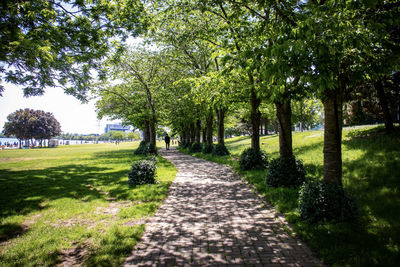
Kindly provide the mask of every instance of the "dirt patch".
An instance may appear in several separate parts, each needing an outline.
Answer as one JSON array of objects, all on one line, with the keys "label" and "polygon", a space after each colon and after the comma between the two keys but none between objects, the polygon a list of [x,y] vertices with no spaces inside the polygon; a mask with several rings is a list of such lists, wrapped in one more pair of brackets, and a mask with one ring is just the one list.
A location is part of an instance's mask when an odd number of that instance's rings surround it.
[{"label": "dirt patch", "polygon": [[87,241],[82,244],[76,245],[71,248],[62,250],[60,252],[60,263],[56,266],[66,266],[64,267],[71,266],[84,266],[85,261],[88,259],[89,255],[90,245],[91,245],[89,241]]},{"label": "dirt patch", "polygon": [[0,158],[0,162],[5,162],[10,161],[13,159],[7,158]]}]

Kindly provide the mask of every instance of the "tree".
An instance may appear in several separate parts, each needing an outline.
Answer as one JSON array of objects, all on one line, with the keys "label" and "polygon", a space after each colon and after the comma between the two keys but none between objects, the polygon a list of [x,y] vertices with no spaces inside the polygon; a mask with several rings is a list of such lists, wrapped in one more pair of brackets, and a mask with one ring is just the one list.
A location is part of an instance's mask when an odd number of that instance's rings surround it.
[{"label": "tree", "polygon": [[21,141],[25,139],[32,139],[41,140],[41,144],[43,139],[49,139],[52,137],[57,136],[61,134],[61,128],[59,123],[54,117],[52,113],[46,112],[40,110],[26,109],[20,109],[11,114],[7,116],[8,121],[4,124],[4,131],[5,135],[9,136],[14,135],[19,141],[21,149]]},{"label": "tree", "polygon": [[[129,0],[107,1],[71,0],[38,1],[19,0],[15,1],[3,1],[0,5],[0,60],[3,64],[0,68],[0,74],[6,81],[24,86],[24,92],[25,96],[39,95],[43,94],[45,87],[60,86],[65,87],[65,92],[84,100],[89,87],[92,81],[92,70],[101,70],[101,59],[110,52],[120,53],[122,47],[119,42],[123,42],[129,35],[134,36],[143,31],[146,25],[144,7],[140,0]],[[4,88],[0,86],[0,95]]]}]

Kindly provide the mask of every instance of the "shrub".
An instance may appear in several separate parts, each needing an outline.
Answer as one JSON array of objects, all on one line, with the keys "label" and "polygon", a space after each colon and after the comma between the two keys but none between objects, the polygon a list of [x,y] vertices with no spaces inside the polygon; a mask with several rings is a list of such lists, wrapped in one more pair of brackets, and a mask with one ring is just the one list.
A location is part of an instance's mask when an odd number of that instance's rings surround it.
[{"label": "shrub", "polygon": [[179,142],[179,147],[185,149],[191,147],[191,143],[190,142],[186,142],[182,141],[183,142]]},{"label": "shrub", "polygon": [[200,152],[202,151],[202,144],[198,143],[193,143],[192,146],[190,146],[189,150],[191,153]]},{"label": "shrub", "polygon": [[133,186],[135,185],[148,184],[153,184],[156,182],[155,177],[156,166],[156,162],[155,157],[151,159],[145,160],[141,160],[137,161],[132,164],[131,170],[128,174],[129,179],[128,183]]},{"label": "shrub", "polygon": [[230,153],[226,147],[226,146],[221,144],[217,144],[214,148],[212,152],[214,154],[212,155],[222,156],[229,155]]},{"label": "shrub", "polygon": [[149,149],[148,144],[144,141],[141,141],[138,148],[134,151],[134,154],[137,155],[146,155],[150,152],[148,151]]},{"label": "shrub", "polygon": [[210,145],[204,144],[202,151],[202,153],[207,154],[209,154],[213,152],[213,147],[214,149],[213,145]]},{"label": "shrub", "polygon": [[265,152],[261,150],[257,150],[252,148],[247,148],[249,149],[244,150],[241,155],[239,160],[240,168],[241,170],[260,169],[265,169],[268,164],[268,160],[267,156]]},{"label": "shrub", "polygon": [[289,158],[280,158],[274,159],[269,162],[268,168],[269,170],[266,177],[266,183],[273,187],[285,186],[286,187],[294,187],[302,185],[305,181],[305,170],[303,165],[301,161],[295,159],[295,157],[291,157]]},{"label": "shrub", "polygon": [[336,222],[351,221],[355,220],[358,214],[356,205],[354,200],[348,196],[340,185],[329,184],[323,181],[311,181],[313,182],[304,183],[300,190],[298,205],[301,219],[309,223],[314,223],[324,221],[332,221]]}]

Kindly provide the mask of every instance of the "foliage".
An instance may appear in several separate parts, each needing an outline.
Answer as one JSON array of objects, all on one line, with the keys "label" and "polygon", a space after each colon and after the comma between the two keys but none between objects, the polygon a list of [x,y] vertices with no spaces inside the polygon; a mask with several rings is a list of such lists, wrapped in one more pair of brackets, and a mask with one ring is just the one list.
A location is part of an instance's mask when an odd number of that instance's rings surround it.
[{"label": "foliage", "polygon": [[[1,64],[0,71],[1,75],[6,81],[25,86],[24,91],[25,96],[42,95],[45,87],[61,85],[65,88],[66,93],[74,95],[82,100],[86,99],[86,94],[91,84],[93,72],[90,70],[101,70],[100,60],[111,51],[119,53],[122,47],[121,43],[130,35],[134,36],[143,31],[146,25],[144,7],[141,1],[135,0],[109,1],[71,1],[67,0],[47,1],[8,1],[1,4],[0,57]],[[3,88],[1,86],[0,95]]]},{"label": "foliage", "polygon": [[128,183],[132,186],[146,184],[153,184],[157,181],[155,180],[156,174],[156,167],[157,169],[155,157],[147,160],[140,160],[133,163],[130,171],[128,174],[129,179]]},{"label": "foliage", "polygon": [[300,160],[296,160],[294,156],[289,158],[277,158],[270,161],[268,165],[268,172],[266,178],[266,184],[270,186],[277,187],[281,186],[292,187],[292,186],[296,187],[302,185],[305,181],[305,175],[306,173],[303,165]]},{"label": "foliage", "polygon": [[327,221],[341,222],[344,221],[354,221],[357,216],[357,209],[354,200],[347,195],[341,186],[327,183],[323,181],[313,181],[306,183],[304,183],[300,190],[298,204],[301,219],[309,223],[313,223]]},{"label": "foliage", "polygon": [[55,118],[52,113],[46,112],[40,110],[26,109],[21,109],[12,113],[7,117],[8,121],[4,124],[4,131],[5,135],[10,136],[12,135],[21,140],[34,138],[38,140],[47,139],[61,134],[61,128],[59,122]]},{"label": "foliage", "polygon": [[214,148],[214,147],[215,146],[211,145],[204,144],[202,151],[202,153],[207,154],[211,154],[213,152]]},{"label": "foliage", "polygon": [[222,156],[229,155],[230,153],[228,149],[227,149],[225,145],[221,144],[216,144],[213,149],[212,154],[218,156]]},{"label": "foliage", "polygon": [[266,153],[262,150],[258,150],[251,148],[247,148],[249,149],[244,150],[240,156],[239,162],[240,170],[263,169],[268,165],[268,159]]},{"label": "foliage", "polygon": [[193,143],[191,147],[189,148],[189,152],[192,153],[201,152],[203,147],[201,143],[196,143],[198,142],[194,143]]}]

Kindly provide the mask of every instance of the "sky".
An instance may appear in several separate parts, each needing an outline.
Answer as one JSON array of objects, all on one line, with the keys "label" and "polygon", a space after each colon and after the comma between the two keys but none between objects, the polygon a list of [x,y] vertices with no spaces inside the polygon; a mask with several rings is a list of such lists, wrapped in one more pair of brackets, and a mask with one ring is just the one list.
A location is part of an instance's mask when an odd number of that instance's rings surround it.
[{"label": "sky", "polygon": [[83,104],[78,100],[72,96],[66,95],[61,88],[46,88],[45,95],[26,98],[23,95],[21,87],[12,84],[4,83],[5,90],[3,93],[3,97],[0,97],[0,132],[3,131],[4,124],[7,120],[7,116],[19,109],[29,108],[53,113],[54,117],[58,120],[64,133],[93,134],[99,134],[104,133],[104,129],[107,123],[115,123],[115,121],[111,121],[106,119],[98,120],[94,105],[95,101],[91,101],[87,104]]}]

